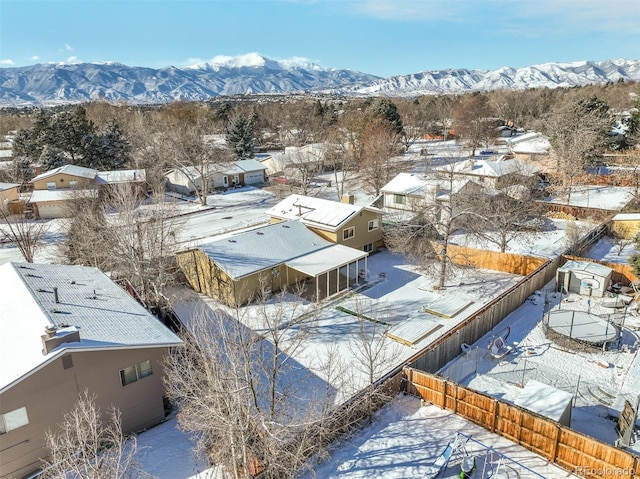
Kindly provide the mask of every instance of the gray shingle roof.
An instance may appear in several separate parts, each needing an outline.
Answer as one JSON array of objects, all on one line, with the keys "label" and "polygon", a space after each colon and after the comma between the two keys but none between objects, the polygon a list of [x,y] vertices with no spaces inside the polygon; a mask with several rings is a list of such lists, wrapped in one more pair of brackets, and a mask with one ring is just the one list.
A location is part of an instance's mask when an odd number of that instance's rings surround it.
[{"label": "gray shingle roof", "polygon": [[288,221],[271,225],[235,235],[229,238],[210,242],[200,245],[200,249],[211,258],[228,274],[235,279],[275,266],[294,258],[329,247],[332,244],[309,230],[298,221]]}]

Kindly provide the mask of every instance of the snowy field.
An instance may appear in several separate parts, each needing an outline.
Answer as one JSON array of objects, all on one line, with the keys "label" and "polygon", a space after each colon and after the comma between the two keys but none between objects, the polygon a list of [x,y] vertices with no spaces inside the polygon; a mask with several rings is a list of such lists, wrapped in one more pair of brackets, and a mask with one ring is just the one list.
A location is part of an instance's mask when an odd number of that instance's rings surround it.
[{"label": "snowy field", "polygon": [[482,469],[483,449],[476,441],[495,450],[513,460],[504,462],[499,471],[497,461],[487,465],[486,472],[491,471],[494,477],[546,478],[553,479],[578,477],[556,466],[518,445],[471,422],[433,405],[422,406],[418,397],[400,395],[392,402],[376,413],[371,424],[352,436],[342,440],[331,454],[329,460],[314,468],[313,472],[306,473],[299,479],[367,479],[371,478],[386,479],[435,478],[434,462],[448,444],[454,440],[459,431],[473,439],[466,443],[465,449],[453,454],[448,466],[439,478],[457,478],[460,471],[460,465],[465,455],[478,457],[478,470]]},{"label": "snowy field", "polygon": [[[595,298],[589,299],[573,294],[568,298],[554,292],[555,281],[551,281],[540,294],[534,295],[492,330],[471,346],[470,352],[460,356],[443,368],[443,375],[471,388],[498,397],[509,402],[514,402],[528,381],[535,380],[574,394],[574,404],[571,423],[571,428],[613,445],[617,437],[615,430],[615,413],[614,401],[620,395],[636,397],[640,390],[640,332],[637,314],[633,313],[623,330],[620,348],[605,351],[590,347],[569,347],[550,340],[545,334],[542,321],[545,298],[549,299],[551,307],[586,311],[594,308]],[[508,333],[507,341],[513,351],[502,359],[495,359],[488,353],[492,338]],[[640,452],[640,443],[636,443],[635,450]]]},{"label": "snowy field", "polygon": [[625,241],[622,243],[618,240],[608,237],[604,237],[589,250],[584,257],[604,261],[611,263],[628,264],[631,256],[638,253],[633,242],[634,241]]},{"label": "snowy field", "polygon": [[619,211],[633,199],[635,190],[630,187],[598,186],[589,185],[581,185],[577,186],[573,186],[571,190],[570,198],[566,195],[559,195],[550,198],[546,200],[551,203],[582,207]]}]

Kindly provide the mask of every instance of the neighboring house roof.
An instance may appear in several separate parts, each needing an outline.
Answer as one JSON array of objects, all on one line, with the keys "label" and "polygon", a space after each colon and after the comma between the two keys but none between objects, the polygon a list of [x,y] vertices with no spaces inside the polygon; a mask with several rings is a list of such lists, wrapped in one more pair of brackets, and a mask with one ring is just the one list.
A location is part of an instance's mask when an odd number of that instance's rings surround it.
[{"label": "neighboring house roof", "polygon": [[62,201],[70,200],[80,198],[96,197],[99,192],[95,189],[57,189],[53,190],[35,190],[33,191],[29,200],[30,203],[38,203]]},{"label": "neighboring house roof", "polygon": [[636,221],[640,220],[640,213],[617,213],[612,219],[612,221]]},{"label": "neighboring house roof", "polygon": [[242,160],[236,161],[233,164],[243,172],[256,171],[266,170],[267,168],[259,161],[255,159],[250,159],[246,160]]},{"label": "neighboring house roof", "polygon": [[30,182],[33,182],[50,177],[57,174],[66,174],[71,176],[75,176],[93,180],[98,175],[98,170],[83,167],[74,165],[64,165],[64,166],[53,169],[45,172],[33,178]]},{"label": "neighboring house roof", "polygon": [[348,264],[368,256],[366,252],[343,245],[335,244],[328,247],[299,257],[285,262],[287,265],[310,276],[316,276],[335,268],[338,265]]},{"label": "neighboring house roof", "polygon": [[482,159],[474,158],[458,162],[452,165],[448,165],[438,168],[437,171],[448,172],[453,168],[454,174],[471,176],[497,178],[511,174],[519,174],[525,176],[531,176],[538,172],[539,168],[524,161],[519,159],[512,159],[501,161],[489,161]]},{"label": "neighboring house roof", "polygon": [[375,208],[353,205],[334,201],[294,194],[286,198],[265,213],[269,216],[286,220],[299,219],[306,225],[328,230],[333,231],[337,230],[341,225],[364,210],[380,213],[383,211]]},{"label": "neighboring house roof", "polygon": [[[2,331],[0,339],[0,393],[68,351],[112,350],[175,346],[181,344],[181,340],[103,273],[96,268],[70,265],[7,263],[0,267],[0,282],[3,286],[0,290],[0,327]],[[46,327],[58,326],[57,336],[79,331],[80,341],[64,342],[44,355],[42,337]],[[53,288],[57,288],[58,303]]]},{"label": "neighboring house roof", "polygon": [[21,185],[17,184],[9,183],[0,183],[0,191],[3,191],[8,190],[14,188],[16,188]]},{"label": "neighboring house roof", "polygon": [[505,139],[505,141],[510,150],[515,153],[532,154],[547,154],[551,147],[549,139],[541,134],[536,132],[531,132],[518,136]]},{"label": "neighboring house roof", "polygon": [[199,248],[208,256],[232,278],[236,279],[283,263],[289,260],[329,247],[333,244],[315,234],[298,221],[288,221],[267,226],[235,235],[228,238],[214,241],[200,245]]},{"label": "neighboring house roof", "polygon": [[9,158],[13,157],[13,151],[11,150],[0,150],[0,158]]},{"label": "neighboring house roof", "polygon": [[146,171],[143,169],[134,169],[130,170],[125,170],[103,171],[97,172],[96,181],[99,184],[113,184],[137,182],[144,182],[146,179]]},{"label": "neighboring house roof", "polygon": [[421,195],[425,189],[437,189],[437,181],[419,176],[409,173],[399,173],[397,176],[380,189],[384,193],[390,193],[406,195]]},{"label": "neighboring house roof", "polygon": [[562,272],[577,271],[582,271],[603,277],[607,277],[613,270],[606,266],[596,263],[585,261],[573,260],[569,260],[561,267],[557,270]]}]

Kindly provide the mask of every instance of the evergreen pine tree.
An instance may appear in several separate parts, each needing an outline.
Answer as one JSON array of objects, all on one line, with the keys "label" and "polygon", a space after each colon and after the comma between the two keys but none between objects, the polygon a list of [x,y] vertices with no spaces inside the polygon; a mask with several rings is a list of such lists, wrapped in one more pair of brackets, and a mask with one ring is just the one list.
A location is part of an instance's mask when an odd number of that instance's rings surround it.
[{"label": "evergreen pine tree", "polygon": [[233,152],[235,156],[238,160],[243,160],[253,158],[254,154],[255,141],[253,128],[254,120],[253,116],[247,116],[240,114],[235,114],[228,121],[226,131],[226,140],[229,147]]}]

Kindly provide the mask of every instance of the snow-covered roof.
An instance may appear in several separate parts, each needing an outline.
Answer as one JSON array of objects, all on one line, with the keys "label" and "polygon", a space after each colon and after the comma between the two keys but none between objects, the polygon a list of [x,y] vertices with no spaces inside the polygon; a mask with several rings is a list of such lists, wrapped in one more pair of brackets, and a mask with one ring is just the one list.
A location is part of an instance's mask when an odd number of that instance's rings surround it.
[{"label": "snow-covered roof", "polygon": [[98,184],[115,184],[119,183],[142,182],[146,181],[146,171],[143,169],[134,169],[130,170],[101,171],[97,173],[96,180]]},{"label": "snow-covered roof", "polygon": [[3,191],[18,187],[19,186],[20,186],[19,184],[9,183],[0,183],[0,191]]},{"label": "snow-covered roof", "polygon": [[437,181],[426,179],[420,176],[409,173],[400,173],[383,187],[380,189],[384,193],[390,193],[408,195],[421,195],[424,190],[430,188],[437,189]]},{"label": "snow-covered roof", "polygon": [[336,268],[336,265],[344,265],[366,257],[369,253],[342,245],[335,244],[328,247],[299,257],[285,262],[287,265],[310,276],[315,276]]},{"label": "snow-covered roof", "polygon": [[31,195],[29,202],[34,203],[39,203],[70,200],[78,198],[89,197],[95,197],[98,193],[96,189],[68,189],[34,190]]},{"label": "snow-covered roof", "polygon": [[612,273],[612,269],[606,266],[600,264],[587,261],[569,260],[561,267],[557,270],[562,272],[577,271],[582,271],[603,277],[606,277]]},{"label": "snow-covered roof", "polygon": [[360,206],[328,200],[300,195],[292,194],[270,209],[266,211],[266,214],[272,217],[289,220],[299,219],[306,225],[318,227],[324,229],[335,230],[348,220],[364,210],[372,211],[382,213],[376,208]]},{"label": "snow-covered roof", "polygon": [[[538,172],[539,168],[524,161],[519,159],[513,159],[501,161],[489,161],[482,159],[470,159],[453,164],[453,172],[466,175],[473,176],[492,177],[497,178],[514,173],[526,176],[530,176]],[[450,164],[439,168],[440,171],[448,172],[452,167]]]},{"label": "snow-covered roof", "polygon": [[9,158],[13,157],[13,151],[11,150],[0,150],[0,158]]},{"label": "snow-covered roof", "polygon": [[234,165],[244,172],[254,171],[258,170],[259,171],[266,170],[266,167],[259,161],[255,159],[248,159],[246,160],[234,161]]},{"label": "snow-covered roof", "polygon": [[543,137],[541,133],[533,131],[529,132],[523,134],[514,136],[505,139],[505,143],[513,145],[524,142]]},{"label": "snow-covered roof", "polygon": [[67,175],[80,177],[88,179],[94,179],[98,173],[98,170],[83,167],[74,165],[65,165],[60,167],[47,171],[38,175],[30,181],[33,182],[46,178],[50,177],[57,174],[67,174]]},{"label": "snow-covered roof", "polygon": [[[181,340],[103,273],[96,268],[70,265],[7,263],[0,267],[0,321],[0,365],[0,393],[4,390],[70,350],[82,351],[166,347],[180,344]],[[56,336],[79,332],[80,341],[64,342],[44,355],[41,336],[45,334],[45,327],[59,327]]]},{"label": "snow-covered roof", "polygon": [[[617,213],[612,219],[612,221],[636,221],[640,220],[640,213]],[[0,190],[2,189],[1,187]]]},{"label": "snow-covered roof", "polygon": [[298,221],[287,221],[252,230],[226,238],[206,243],[198,246],[204,253],[211,258],[231,277],[235,279],[272,267],[301,256],[329,247],[333,244],[315,234]]}]

